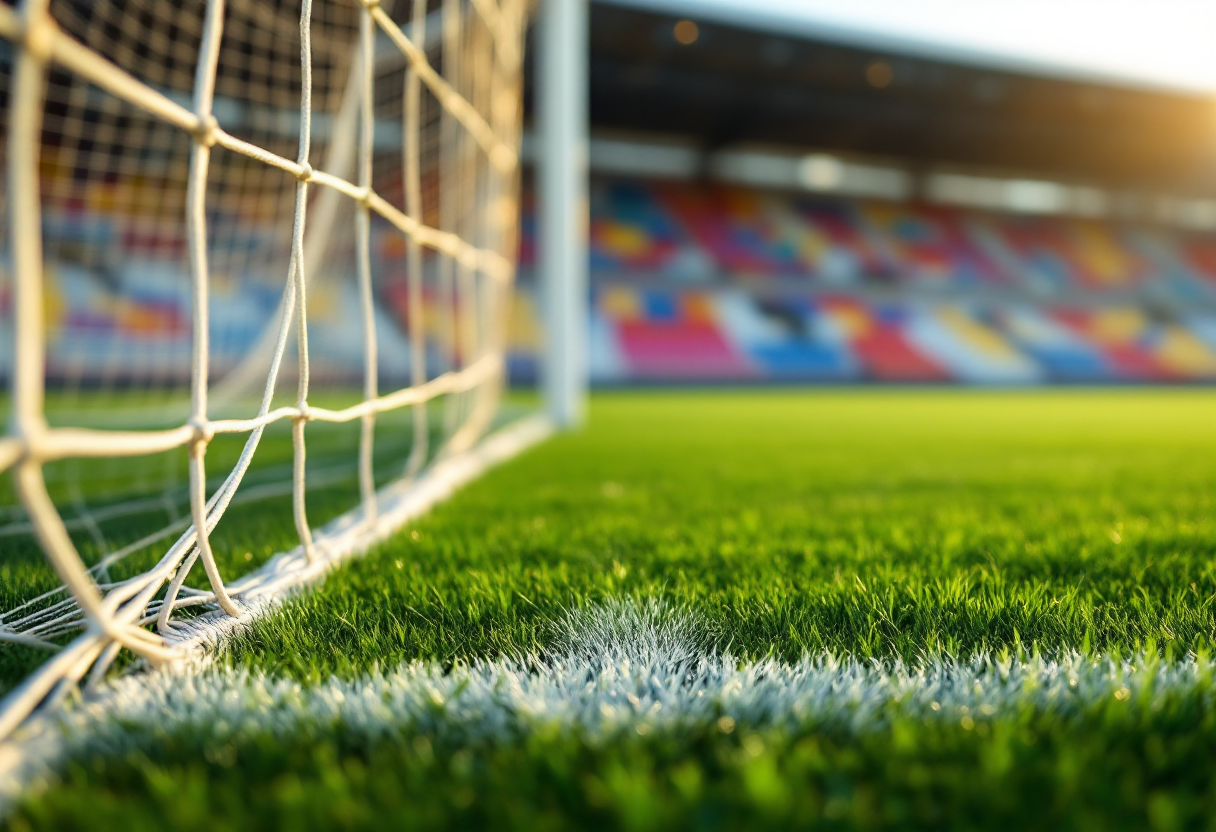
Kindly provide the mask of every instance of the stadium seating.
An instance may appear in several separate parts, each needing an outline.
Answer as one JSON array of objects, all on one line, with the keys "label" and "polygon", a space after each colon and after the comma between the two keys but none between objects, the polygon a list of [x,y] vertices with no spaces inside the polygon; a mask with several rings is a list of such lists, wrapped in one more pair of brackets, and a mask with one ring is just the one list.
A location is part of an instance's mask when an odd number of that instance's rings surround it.
[{"label": "stadium seating", "polygon": [[617,285],[596,289],[593,304],[593,379],[600,382],[790,380],[819,381],[949,382],[985,384],[1026,384],[1040,382],[1178,382],[1216,379],[1216,318],[1196,318],[1186,322],[1154,322],[1133,306],[1099,310],[971,303],[877,300],[841,295],[796,294],[762,295],[737,289],[658,289]]},{"label": "stadium seating", "polygon": [[[737,279],[804,277],[833,282],[891,282],[929,285],[947,289],[997,285],[1034,286],[1100,294],[1136,288],[1153,279],[1182,284],[1216,286],[1216,238],[1121,226],[1103,221],[974,212],[938,206],[775,194],[737,187],[643,182],[605,178],[592,186],[591,259],[593,273],[609,276],[681,277],[695,281],[727,276]],[[532,223],[525,223],[525,252],[531,252]]]},{"label": "stadium seating", "polygon": [[[955,382],[984,384],[1182,382],[1216,379],[1216,316],[1193,311],[1216,300],[1216,240],[1200,235],[1093,220],[969,211],[945,207],[775,193],[717,185],[657,183],[606,177],[593,182],[591,203],[592,375],[599,382],[791,380],[814,381]],[[531,220],[525,220],[524,252],[533,251]]]},{"label": "stadium seating", "polygon": [[[602,383],[805,381],[986,384],[1176,382],[1216,380],[1216,237],[1157,228],[1069,218],[987,213],[932,206],[777,193],[731,187],[607,178],[592,181],[590,239],[592,280],[590,365],[593,380]],[[178,372],[189,354],[189,280],[180,267],[182,240],[125,236],[131,263],[87,264],[51,258],[48,267],[49,375],[80,380],[137,367],[140,378]],[[282,274],[232,273],[219,267],[212,284],[213,365],[221,372],[241,359],[276,312]],[[384,311],[378,325],[384,378],[408,377],[408,303],[402,235],[378,224],[373,231],[373,260]],[[310,337],[326,344],[327,372],[358,376],[361,352],[354,282],[310,288]],[[534,285],[535,217],[525,196],[520,290],[512,307],[508,367],[516,380],[536,377],[540,326]],[[117,234],[83,203],[47,216],[48,251],[66,251],[91,235]],[[428,331],[429,372],[438,372],[458,355],[445,355],[439,331]],[[251,252],[269,244],[253,218],[228,234],[245,235]],[[423,300],[431,310],[439,303],[430,277]]]}]

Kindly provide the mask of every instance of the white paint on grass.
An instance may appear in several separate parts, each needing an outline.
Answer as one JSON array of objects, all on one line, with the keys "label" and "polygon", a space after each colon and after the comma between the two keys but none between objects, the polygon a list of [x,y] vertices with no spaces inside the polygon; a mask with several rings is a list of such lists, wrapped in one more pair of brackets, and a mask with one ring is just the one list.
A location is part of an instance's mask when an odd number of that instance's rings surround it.
[{"label": "white paint on grass", "polygon": [[748,729],[830,725],[857,732],[881,730],[894,715],[977,723],[1030,708],[1069,718],[1107,699],[1146,708],[1166,705],[1163,694],[1193,692],[1212,698],[1212,664],[1191,658],[1171,663],[1144,657],[1131,661],[1087,658],[1073,652],[1055,657],[999,658],[983,654],[967,660],[931,659],[917,667],[903,662],[821,656],[790,663],[768,659],[746,664],[713,648],[719,638],[698,617],[655,602],[625,599],[574,610],[553,624],[551,647],[536,655],[460,665],[447,671],[433,662],[416,662],[354,680],[330,680],[313,686],[252,671],[204,667],[117,679],[101,699],[66,709],[27,738],[18,768],[0,762],[0,798],[12,799],[18,784],[47,781],[69,756],[118,753],[184,731],[218,744],[263,732],[286,738],[307,729],[312,734],[341,730],[372,740],[421,733],[459,744],[481,740],[510,741],[542,726],[580,732],[592,742],[609,742],[626,732],[655,733],[711,725]]}]

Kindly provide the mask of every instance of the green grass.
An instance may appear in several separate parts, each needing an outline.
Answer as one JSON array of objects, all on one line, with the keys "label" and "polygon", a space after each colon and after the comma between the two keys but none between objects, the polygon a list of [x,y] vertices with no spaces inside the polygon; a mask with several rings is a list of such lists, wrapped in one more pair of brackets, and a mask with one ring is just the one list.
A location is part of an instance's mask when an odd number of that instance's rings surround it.
[{"label": "green grass", "polygon": [[[723,648],[748,658],[829,653],[911,660],[1000,650],[1130,655],[1145,650],[1172,657],[1211,651],[1216,638],[1216,394],[1195,390],[984,392],[921,391],[621,394],[596,397],[586,431],[562,436],[482,479],[382,547],[230,644],[224,661],[308,680],[357,675],[414,658],[448,663],[540,648],[553,631],[547,624],[572,607],[622,595],[660,598],[705,617]],[[982,733],[956,723],[899,719],[862,735],[814,724],[781,735],[702,732],[598,744],[584,737],[542,731],[511,741],[450,748],[424,734],[371,743],[328,731],[282,742],[254,736],[217,750],[198,737],[169,735],[136,752],[75,762],[63,784],[26,804],[12,826],[81,827],[121,817],[135,829],[165,818],[174,828],[294,825],[316,827],[658,828],[786,827],[817,821],[831,826],[1197,828],[1216,815],[1216,720],[1208,698],[1184,698],[1141,708],[1094,708],[1066,719],[1035,711],[995,720]]]},{"label": "green grass", "polygon": [[638,829],[1064,829],[1211,829],[1216,810],[1212,755],[1216,726],[1210,707],[1190,699],[1148,716],[1102,707],[1072,722],[1032,713],[976,731],[951,723],[901,721],[886,730],[862,734],[810,725],[797,732],[719,732],[711,726],[674,736],[629,738],[601,745],[576,736],[542,731],[516,742],[445,746],[418,735],[371,744],[345,741],[341,734],[284,741],[267,736],[250,736],[238,745],[215,746],[187,737],[166,737],[153,750],[72,764],[61,786],[29,802],[11,822],[11,829],[231,830],[236,829]]},{"label": "green grass", "polygon": [[752,658],[772,653],[790,660],[818,651],[904,658],[1025,646],[1129,653],[1152,641],[1181,652],[1209,648],[1216,639],[1216,457],[1216,396],[1195,392],[968,393],[879,393],[624,395],[598,398],[587,432],[559,438],[474,485],[374,556],[356,563],[231,647],[232,661],[312,678],[416,659],[455,661],[539,645],[546,621],[573,605],[613,595],[660,596],[703,613],[735,652]]}]

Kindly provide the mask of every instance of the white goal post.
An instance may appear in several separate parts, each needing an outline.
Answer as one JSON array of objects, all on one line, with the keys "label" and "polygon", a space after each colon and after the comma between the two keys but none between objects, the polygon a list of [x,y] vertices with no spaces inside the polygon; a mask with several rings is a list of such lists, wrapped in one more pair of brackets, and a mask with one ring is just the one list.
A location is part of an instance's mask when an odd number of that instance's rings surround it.
[{"label": "white goal post", "polygon": [[542,382],[547,409],[557,426],[575,427],[583,421],[587,387],[588,256],[589,214],[587,186],[589,158],[587,79],[588,31],[587,0],[545,0],[538,24],[537,115],[540,154],[537,166],[540,264],[545,307],[545,358],[542,368]]},{"label": "white goal post", "polygon": [[[539,36],[538,111],[543,149],[538,164],[545,344],[541,370],[548,416],[492,433],[506,378],[506,344],[517,255],[525,32],[532,0],[81,0],[0,0],[0,39],[9,49],[3,205],[11,287],[10,426],[0,443],[0,470],[11,470],[29,525],[63,585],[0,615],[0,640],[49,649],[53,656],[0,703],[0,741],[36,710],[101,681],[123,647],[156,664],[177,660],[183,643],[200,638],[200,621],[236,621],[383,536],[486,467],[544,436],[550,424],[575,425],[583,412],[585,297],[586,0],[544,0]],[[71,378],[78,388],[111,382],[113,358],[98,372],[87,355],[49,356],[46,322],[52,267],[91,291],[108,291],[105,257],[122,260],[137,245],[174,251],[188,287],[189,346],[180,383],[190,394],[177,423],[119,429],[48,421],[48,378]],[[44,477],[46,466],[65,460],[139,459],[175,450],[188,454],[188,515],[138,542],[167,541],[153,567],[117,580],[108,573],[135,543],[86,566]],[[264,433],[282,422],[291,429],[290,494],[299,548],[234,581],[221,573],[210,538],[240,491]],[[358,505],[318,530],[310,521],[306,485],[309,424],[360,425],[357,454]],[[217,295],[252,282],[265,295],[266,275],[277,275],[277,310],[234,356],[215,341],[227,321],[212,319]],[[342,307],[333,344],[357,321],[356,370],[309,345],[315,293],[352,302]],[[408,455],[389,482],[376,468],[377,422],[398,411],[412,413]],[[99,215],[113,233],[104,245],[51,243],[47,227],[91,222]],[[209,486],[206,452],[219,437],[245,436],[236,464]],[[317,385],[331,378],[360,387],[355,401],[342,406],[317,403]],[[176,383],[171,359],[143,355],[150,386]],[[285,402],[276,389],[286,378],[296,390]],[[427,412],[431,403],[443,405],[438,424]],[[175,614],[212,610],[200,619]]]}]

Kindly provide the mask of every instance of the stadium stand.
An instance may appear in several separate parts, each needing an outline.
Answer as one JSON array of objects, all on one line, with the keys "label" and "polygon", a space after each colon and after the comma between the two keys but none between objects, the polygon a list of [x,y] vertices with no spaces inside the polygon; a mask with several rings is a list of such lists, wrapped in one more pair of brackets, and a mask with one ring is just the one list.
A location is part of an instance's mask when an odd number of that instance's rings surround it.
[{"label": "stadium stand", "polygon": [[[942,206],[767,192],[753,188],[601,177],[592,182],[591,257],[593,281],[592,372],[598,382],[794,380],[813,381],[955,382],[983,384],[1165,382],[1216,379],[1216,318],[1193,310],[1216,297],[1216,244],[1204,234],[1091,219],[973,211]],[[528,239],[523,246],[525,275],[535,246]]]},{"label": "stadium stand", "polygon": [[[1157,226],[1061,216],[1033,216],[712,184],[600,176],[593,179],[591,197],[591,372],[597,383],[801,381],[1000,384],[1063,383],[1182,383],[1216,380],[1216,242],[1211,235]],[[63,260],[48,265],[49,375],[74,383],[102,382],[102,376],[138,365],[141,377],[181,371],[190,348],[188,280],[180,270],[182,239],[127,237],[117,249],[140,255],[100,264]],[[217,274],[211,337],[219,372],[247,351],[277,308],[276,275],[237,281]],[[357,296],[336,285],[310,297],[311,338],[326,344],[324,374],[358,376]],[[382,261],[383,320],[378,327],[384,375],[404,379],[408,373],[403,327],[408,315],[405,275],[393,273],[400,236],[376,227],[372,255]],[[529,277],[535,255],[535,222],[528,202],[521,246],[523,284],[512,309],[510,371],[517,380],[534,378],[539,335],[537,302]],[[86,201],[47,216],[46,233],[58,252],[71,252],[92,237],[114,233]],[[250,248],[268,244],[251,220],[244,225]]]}]

